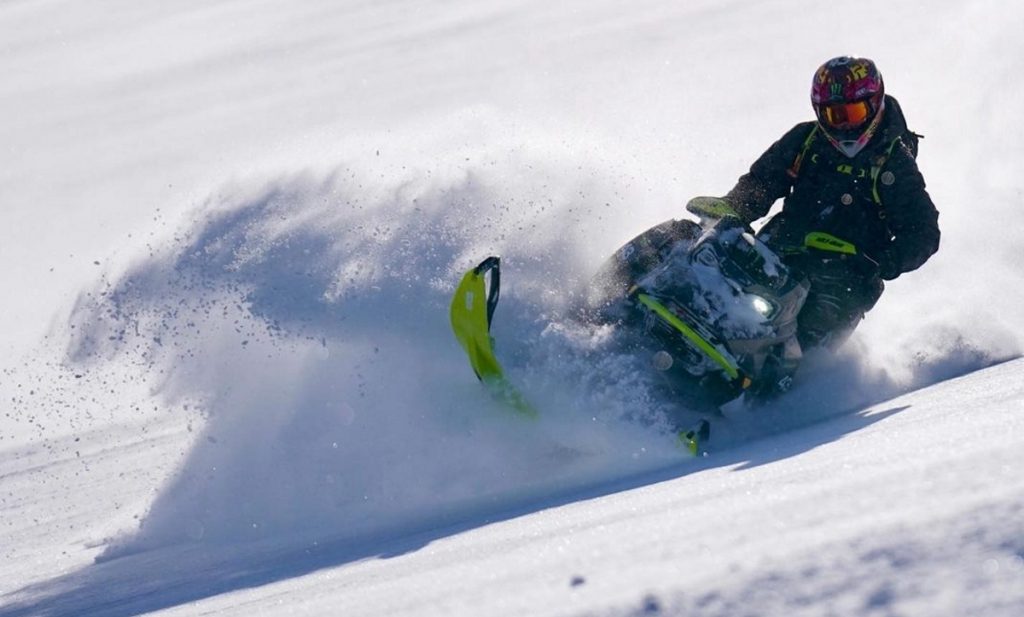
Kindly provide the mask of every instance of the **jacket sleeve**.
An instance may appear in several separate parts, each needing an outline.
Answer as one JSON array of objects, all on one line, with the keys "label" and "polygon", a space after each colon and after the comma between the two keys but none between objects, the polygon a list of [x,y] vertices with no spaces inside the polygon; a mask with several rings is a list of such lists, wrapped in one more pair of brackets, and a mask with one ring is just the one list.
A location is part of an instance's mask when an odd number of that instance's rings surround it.
[{"label": "jacket sleeve", "polygon": [[903,273],[917,269],[938,250],[940,239],[937,210],[925,188],[925,182],[910,151],[900,143],[893,152],[886,170],[882,172],[880,193],[885,209],[891,236],[890,242],[878,259],[881,277],[887,280],[894,279]]},{"label": "jacket sleeve", "polygon": [[772,145],[756,160],[747,173],[740,177],[736,185],[725,197],[745,222],[749,223],[766,215],[775,201],[788,195],[794,183],[794,177],[790,171],[813,127],[814,122],[798,124]]}]

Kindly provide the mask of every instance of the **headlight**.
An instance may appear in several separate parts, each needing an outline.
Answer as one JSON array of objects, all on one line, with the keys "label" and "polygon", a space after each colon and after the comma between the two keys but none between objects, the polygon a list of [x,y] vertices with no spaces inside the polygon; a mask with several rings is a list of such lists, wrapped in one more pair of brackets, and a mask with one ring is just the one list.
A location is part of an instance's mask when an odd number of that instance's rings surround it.
[{"label": "headlight", "polygon": [[773,304],[764,298],[756,295],[751,295],[751,300],[753,308],[764,318],[770,318],[775,311],[775,308]]}]

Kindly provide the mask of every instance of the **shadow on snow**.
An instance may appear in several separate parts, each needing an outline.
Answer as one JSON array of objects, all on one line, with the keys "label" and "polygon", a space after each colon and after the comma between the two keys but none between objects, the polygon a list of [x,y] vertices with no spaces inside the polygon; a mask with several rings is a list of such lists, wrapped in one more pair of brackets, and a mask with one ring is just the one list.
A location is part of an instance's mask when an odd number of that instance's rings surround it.
[{"label": "shadow on snow", "polygon": [[481,510],[468,514],[461,520],[397,537],[381,536],[359,540],[323,541],[301,545],[267,542],[249,544],[207,545],[194,544],[163,548],[99,562],[64,576],[29,586],[8,596],[12,602],[0,612],[3,617],[77,615],[129,616],[183,605],[226,593],[263,586],[366,559],[390,559],[414,552],[437,540],[546,509],[589,500],[661,482],[677,482],[679,491],[686,491],[685,477],[709,469],[737,465],[734,473],[743,473],[745,469],[795,456],[859,430],[906,409],[905,405],[878,411],[845,415],[783,435],[752,442],[702,459],[689,460],[665,468],[488,511]]}]

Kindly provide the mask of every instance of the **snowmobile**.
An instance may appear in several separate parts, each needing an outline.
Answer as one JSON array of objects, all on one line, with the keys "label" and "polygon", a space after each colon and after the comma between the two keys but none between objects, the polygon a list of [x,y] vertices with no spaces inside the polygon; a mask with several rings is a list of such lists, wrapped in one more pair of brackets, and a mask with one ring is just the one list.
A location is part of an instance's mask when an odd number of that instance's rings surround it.
[{"label": "snowmobile", "polygon": [[644,232],[616,251],[595,276],[586,314],[588,320],[615,324],[634,333],[629,343],[637,353],[647,356],[663,387],[690,409],[716,410],[723,404],[744,395],[753,402],[787,390],[802,355],[797,336],[797,317],[810,289],[806,277],[790,268],[747,227],[733,217],[696,223],[688,220],[669,220]]},{"label": "snowmobile", "polygon": [[[649,229],[621,247],[597,272],[586,307],[580,309],[581,320],[616,325],[627,334],[628,350],[646,356],[664,388],[690,410],[714,412],[730,400],[762,401],[788,389],[802,356],[796,320],[811,288],[806,275],[789,266],[746,225],[731,216],[715,218],[707,207],[715,198],[694,198],[687,207],[701,218],[700,223],[688,220],[670,220]],[[500,288],[500,259],[491,256],[466,273],[455,292],[451,306],[451,325],[477,376],[519,412],[533,417],[537,413],[507,380],[496,357],[489,331]],[[824,234],[809,234],[805,241],[807,249],[845,253],[848,247],[840,240]],[[707,432],[706,421],[696,429],[679,433],[693,453]]]}]

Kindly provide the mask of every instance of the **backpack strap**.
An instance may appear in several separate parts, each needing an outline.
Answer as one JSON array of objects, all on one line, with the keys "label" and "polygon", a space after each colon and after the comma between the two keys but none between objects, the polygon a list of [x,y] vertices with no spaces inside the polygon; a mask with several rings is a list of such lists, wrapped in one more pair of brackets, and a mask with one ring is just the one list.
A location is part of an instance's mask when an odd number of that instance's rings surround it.
[{"label": "backpack strap", "polygon": [[798,177],[803,160],[808,152],[817,136],[818,128],[819,128],[816,122],[806,138],[800,151],[795,158],[791,167],[787,170],[787,174],[794,179]]},{"label": "backpack strap", "polygon": [[[872,181],[872,197],[875,203],[881,208],[882,202],[878,188],[878,183],[879,177],[883,175],[882,170],[895,148],[902,140],[901,136],[898,136],[891,141],[889,146],[884,153],[876,157],[870,173]],[[884,178],[882,183],[885,184]]]}]

